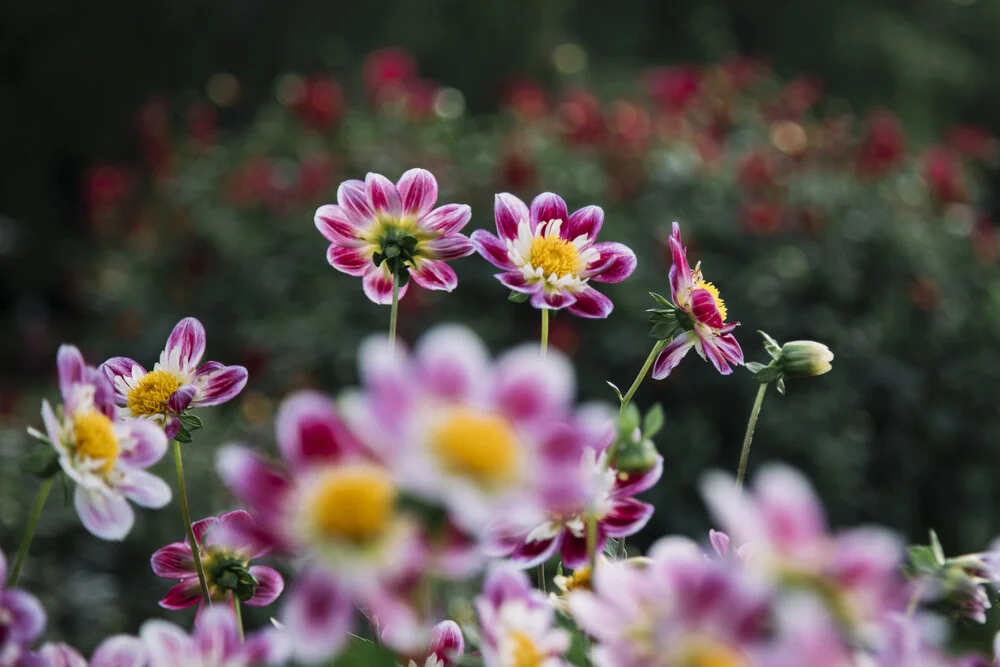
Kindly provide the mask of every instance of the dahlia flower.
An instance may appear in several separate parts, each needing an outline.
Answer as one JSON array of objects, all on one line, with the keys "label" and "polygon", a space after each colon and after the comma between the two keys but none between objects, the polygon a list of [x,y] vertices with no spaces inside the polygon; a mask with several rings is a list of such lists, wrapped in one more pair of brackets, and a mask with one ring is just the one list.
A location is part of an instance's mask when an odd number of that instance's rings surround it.
[{"label": "dahlia flower", "polygon": [[74,504],[84,526],[95,536],[108,540],[121,540],[129,533],[134,522],[134,513],[126,499],[144,507],[159,508],[170,503],[171,488],[159,478],[145,470],[160,460],[166,451],[167,439],[159,426],[137,418],[114,422],[115,412],[110,383],[94,368],[86,365],[79,350],[75,346],[62,345],[56,356],[63,404],[56,410],[43,400],[42,413],[47,439],[57,452],[61,468],[76,484]]},{"label": "dahlia flower", "polygon": [[348,634],[355,604],[362,605],[402,643],[410,643],[415,624],[408,615],[408,607],[397,600],[391,591],[395,582],[419,567],[424,555],[417,524],[400,510],[399,490],[391,472],[374,459],[343,424],[331,400],[316,392],[300,392],[285,399],[276,417],[277,444],[285,463],[281,467],[267,462],[245,447],[230,444],[219,452],[216,466],[225,484],[254,517],[253,535],[262,545],[297,560],[304,567],[286,596],[280,618],[291,640],[293,651],[301,661],[320,662],[334,655]]},{"label": "dahlia flower", "polygon": [[[364,182],[350,179],[339,186],[336,205],[324,205],[317,210],[314,221],[318,231],[331,243],[326,256],[331,266],[349,275],[363,277],[362,286],[367,298],[378,304],[392,303],[393,282],[392,260],[397,259],[400,269],[405,268],[416,283],[425,289],[451,291],[457,286],[457,277],[446,261],[473,254],[474,248],[469,239],[459,233],[472,216],[470,206],[463,204],[449,204],[435,208],[438,195],[438,183],[431,173],[422,169],[411,169],[403,174],[396,185],[380,174],[368,173]],[[399,299],[406,293],[408,284],[400,282]]]},{"label": "dahlia flower", "polygon": [[519,347],[492,363],[482,342],[465,328],[446,324],[423,335],[412,353],[400,345],[393,347],[383,338],[369,339],[360,350],[360,368],[365,388],[344,397],[345,414],[357,434],[388,464],[402,487],[421,498],[445,506],[458,528],[480,537],[493,522],[502,518],[520,525],[540,517],[541,508],[538,494],[546,469],[541,463],[545,449],[559,444],[563,435],[563,423],[569,420],[574,387],[573,371],[567,360],[556,352],[543,357],[536,346]]},{"label": "dahlia flower", "polygon": [[[239,510],[195,522],[192,527],[201,557],[211,598],[216,601],[231,599],[233,592],[241,602],[251,606],[266,606],[274,602],[284,588],[284,581],[280,574],[272,568],[260,565],[249,565],[252,560],[267,554],[270,549],[255,543],[253,536],[255,525],[253,518],[245,511]],[[180,580],[159,603],[161,607],[174,610],[186,608],[203,601],[191,548],[187,541],[168,544],[155,552],[150,561],[155,574],[161,577]]]},{"label": "dahlia flower", "polygon": [[7,577],[7,560],[0,550],[0,665],[28,666],[33,664],[31,656],[26,653],[27,649],[42,632],[46,622],[46,616],[43,608],[34,596],[22,590],[13,588],[4,588]]},{"label": "dahlia flower", "polygon": [[765,638],[768,599],[764,591],[753,585],[736,570],[707,559],[694,543],[682,538],[665,538],[654,545],[644,567],[636,567],[625,561],[603,564],[593,576],[593,591],[575,590],[567,595],[567,605],[578,626],[596,640],[590,654],[595,667],[645,667],[654,664],[664,667],[688,667],[692,665],[718,665],[745,667],[757,664],[754,659]]},{"label": "dahlia flower", "polygon": [[288,654],[288,642],[283,631],[271,628],[247,635],[244,641],[240,641],[236,619],[232,610],[226,606],[215,606],[204,610],[195,620],[194,632],[190,635],[175,624],[159,620],[148,621],[143,624],[139,635],[145,647],[149,662],[134,666],[161,667],[251,667],[285,664]]},{"label": "dahlia flower", "polygon": [[495,196],[495,220],[499,237],[485,230],[476,230],[470,237],[477,251],[488,261],[503,271],[495,276],[502,284],[515,292],[530,295],[531,304],[534,308],[557,310],[566,308],[574,315],[590,318],[606,318],[614,308],[611,300],[590,286],[588,282],[618,283],[629,277],[636,268],[635,254],[622,243],[595,241],[603,223],[604,211],[598,206],[587,206],[570,215],[564,200],[554,193],[542,193],[532,201],[530,209],[514,195],[502,193]]},{"label": "dahlia flower", "polygon": [[563,667],[569,664],[561,657],[569,649],[571,640],[566,630],[555,627],[555,613],[542,593],[534,589],[524,572],[499,564],[491,569],[485,580],[482,595],[476,598],[475,605],[482,634],[482,652],[486,667],[520,667],[525,664],[540,667]]},{"label": "dahlia flower", "polygon": [[95,650],[89,661],[75,649],[68,645],[60,643],[47,643],[38,652],[46,667],[146,667],[149,663],[149,658],[142,641],[135,637],[123,635],[117,635],[104,640]]},{"label": "dahlia flower", "polygon": [[189,408],[215,406],[229,401],[239,394],[246,384],[248,376],[246,368],[236,365],[230,367],[214,361],[201,364],[206,345],[206,334],[202,323],[193,317],[183,319],[174,327],[160,356],[152,371],[148,371],[136,361],[125,357],[114,357],[103,363],[99,368],[113,385],[115,402],[119,407],[120,416],[149,420],[161,426],[169,438],[174,438],[181,429],[180,416]]},{"label": "dahlia flower", "polygon": [[728,312],[717,287],[704,279],[699,264],[692,270],[686,258],[686,249],[682,244],[679,224],[674,221],[669,244],[674,259],[669,274],[672,302],[677,315],[677,321],[683,331],[674,336],[659,354],[654,363],[652,374],[653,379],[664,379],[693,347],[701,357],[710,361],[721,374],[727,375],[732,372],[731,365],[744,365],[743,352],[732,333],[739,322],[726,323]]}]

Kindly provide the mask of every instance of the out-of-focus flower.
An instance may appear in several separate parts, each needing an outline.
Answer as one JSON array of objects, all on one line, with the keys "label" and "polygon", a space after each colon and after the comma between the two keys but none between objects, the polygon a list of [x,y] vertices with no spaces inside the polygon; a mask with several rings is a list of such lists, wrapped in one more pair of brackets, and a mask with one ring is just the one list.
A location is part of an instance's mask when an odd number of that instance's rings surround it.
[{"label": "out-of-focus flower", "polygon": [[237,622],[232,610],[226,606],[216,606],[204,610],[195,620],[194,632],[190,635],[175,624],[159,620],[146,621],[139,632],[149,660],[148,667],[178,667],[182,665],[194,667],[253,667],[284,664],[289,654],[289,638],[283,630],[272,628],[249,634],[241,643],[237,630]]},{"label": "out-of-focus flower", "polygon": [[131,193],[135,186],[135,179],[132,173],[124,167],[111,164],[95,164],[89,168],[86,174],[84,184],[84,197],[88,210],[88,216],[92,223],[99,224],[107,215],[115,210]]},{"label": "out-of-focus flower", "polygon": [[886,110],[875,110],[868,116],[866,133],[861,141],[856,158],[856,165],[859,172],[866,176],[877,177],[897,166],[906,154],[907,139],[898,117]]},{"label": "out-of-focus flower", "polygon": [[254,517],[253,535],[262,545],[295,559],[304,567],[286,596],[280,617],[287,630],[298,659],[321,662],[334,654],[348,635],[356,602],[364,605],[382,626],[393,627],[393,633],[406,634],[410,627],[409,609],[392,594],[393,585],[421,568],[425,553],[416,523],[401,511],[398,487],[390,471],[379,464],[344,425],[330,400],[316,392],[299,392],[284,400],[276,419],[277,445],[287,465],[277,468],[243,446],[230,445],[220,450],[216,466],[225,484]]},{"label": "out-of-focus flower", "polygon": [[476,598],[475,604],[482,633],[482,650],[486,667],[519,667],[526,665],[541,667],[563,667],[569,664],[561,657],[570,648],[570,637],[566,630],[555,627],[555,614],[544,595],[532,588],[526,574],[510,567],[498,564],[491,569],[485,580],[482,595]]},{"label": "out-of-focus flower", "polygon": [[750,153],[740,161],[737,173],[737,179],[741,185],[749,190],[757,190],[769,188],[774,185],[776,166],[776,158],[771,152],[763,150],[757,150]]},{"label": "out-of-focus flower", "polygon": [[[216,517],[211,517],[195,522],[192,527],[200,551],[207,584],[213,601],[230,600],[234,594],[238,600],[251,606],[266,606],[274,602],[284,588],[284,582],[280,574],[272,568],[259,565],[250,566],[250,561],[265,555],[270,549],[254,543],[255,521],[246,511],[239,510]],[[161,607],[174,610],[186,608],[202,601],[197,572],[190,545],[186,541],[168,544],[155,552],[151,559],[152,569],[157,576],[180,580],[159,603]]]},{"label": "out-of-focus flower", "polygon": [[0,665],[12,665],[16,667],[27,667],[32,664],[30,655],[26,655],[28,648],[43,631],[46,623],[46,614],[38,600],[32,595],[22,590],[14,588],[4,588],[7,577],[7,563],[4,553],[0,550]]},{"label": "out-of-focus flower", "polygon": [[600,100],[590,91],[580,88],[568,91],[557,108],[556,113],[560,132],[569,143],[585,146],[593,146],[599,144],[605,137],[607,133],[607,127],[605,123],[603,107]]},{"label": "out-of-focus flower", "polygon": [[658,103],[663,111],[672,114],[679,114],[684,112],[697,98],[701,88],[702,76],[698,69],[692,66],[682,66],[678,67],[667,67],[648,71],[643,77],[646,89],[651,98]]},{"label": "out-of-focus flower", "polygon": [[46,667],[147,667],[149,659],[143,642],[134,636],[118,635],[103,640],[94,651],[89,661],[71,646],[60,643],[47,643],[40,649],[39,654]]},{"label": "out-of-focus flower", "polygon": [[335,166],[333,159],[328,155],[322,153],[305,158],[299,166],[297,189],[297,196],[307,202],[311,202],[322,195],[326,194],[333,178]]},{"label": "out-of-focus flower", "polygon": [[403,297],[408,286],[405,282],[407,275],[425,289],[451,291],[457,286],[457,276],[446,261],[473,254],[474,247],[468,238],[459,233],[472,216],[470,206],[463,204],[449,204],[435,208],[439,187],[434,176],[424,169],[410,169],[395,184],[379,174],[369,173],[365,181],[351,180],[341,183],[337,195],[338,204],[321,206],[315,214],[315,226],[331,244],[326,257],[333,267],[349,275],[363,277],[362,287],[370,300],[380,304],[389,304],[392,300],[394,268],[400,280],[399,299]]},{"label": "out-of-focus flower", "polygon": [[569,593],[567,600],[570,612],[580,627],[597,641],[590,655],[596,667],[642,667],[651,663],[668,667],[687,667],[691,665],[719,665],[740,667],[757,664],[753,658],[764,639],[768,609],[768,598],[765,591],[753,585],[736,570],[705,558],[698,545],[682,538],[665,538],[652,547],[648,561],[641,569],[625,561],[603,564],[593,577],[593,591],[577,590]]},{"label": "out-of-focus flower", "polygon": [[520,120],[529,122],[540,119],[547,115],[549,110],[548,93],[538,82],[531,79],[518,79],[507,85],[502,97],[502,103],[505,108],[510,109]]},{"label": "out-of-focus flower", "polygon": [[788,377],[810,377],[825,374],[832,369],[831,363],[834,357],[832,352],[826,345],[813,341],[799,340],[797,341],[790,341],[781,346],[780,356],[778,360],[782,373]]},{"label": "out-of-focus flower", "polygon": [[215,107],[203,102],[196,102],[187,109],[186,118],[186,124],[188,136],[197,149],[205,150],[215,144],[218,120]]},{"label": "out-of-focus flower", "polygon": [[980,160],[991,160],[996,157],[998,146],[996,138],[984,129],[980,127],[969,125],[961,125],[950,128],[947,132],[947,142],[951,149],[964,156]]},{"label": "out-of-focus flower", "polygon": [[102,364],[99,369],[113,385],[115,402],[119,407],[120,417],[133,417],[159,424],[170,438],[176,437],[182,427],[180,417],[187,409],[220,405],[237,396],[247,384],[248,372],[242,365],[227,366],[215,361],[201,363],[206,347],[205,327],[197,319],[189,317],[183,319],[174,327],[160,356],[152,371],[148,371],[136,361],[125,357],[113,357]]},{"label": "out-of-focus flower", "polygon": [[344,97],[342,89],[338,82],[327,76],[309,76],[304,82],[301,94],[295,101],[292,108],[307,126],[319,132],[329,131],[337,126],[342,117],[344,108]]},{"label": "out-of-focus flower", "polygon": [[420,662],[411,659],[408,667],[457,667],[465,651],[465,644],[461,629],[453,620],[446,620],[439,623],[432,629],[431,640],[428,650],[428,655]]},{"label": "out-of-focus flower", "polygon": [[926,184],[931,193],[937,201],[943,204],[968,201],[968,187],[965,181],[962,164],[958,157],[946,147],[936,146],[927,151],[923,158],[923,177]]},{"label": "out-of-focus flower", "polygon": [[752,233],[762,235],[770,235],[779,232],[782,226],[783,210],[781,205],[771,201],[746,202],[740,209],[740,217],[745,228]]},{"label": "out-of-focus flower", "polygon": [[62,406],[55,411],[47,401],[43,401],[42,414],[48,440],[58,455],[60,467],[75,484],[74,504],[84,526],[95,536],[109,540],[121,540],[129,533],[134,522],[134,513],[126,498],[144,507],[159,508],[170,502],[171,494],[169,486],[159,478],[145,470],[164,456],[168,442],[161,428],[148,421],[129,418],[116,422],[111,383],[96,369],[87,365],[76,346],[62,345],[57,357]]},{"label": "out-of-focus flower", "polygon": [[676,310],[678,324],[683,331],[675,335],[657,357],[654,363],[652,374],[653,379],[662,379],[668,376],[693,347],[702,358],[710,361],[721,374],[727,375],[732,373],[731,365],[743,365],[743,353],[732,332],[740,324],[736,322],[726,323],[728,312],[717,287],[703,278],[699,262],[692,271],[686,256],[686,249],[682,244],[679,224],[674,221],[669,242],[673,260],[669,275],[672,305]]},{"label": "out-of-focus flower", "polygon": [[394,48],[387,48],[372,52],[366,57],[363,67],[363,74],[365,86],[369,99],[376,103],[401,93],[405,85],[415,78],[417,73],[417,65],[412,55],[406,50]]},{"label": "out-of-focus flower", "polygon": [[565,308],[574,315],[591,318],[606,318],[613,309],[612,301],[589,285],[589,281],[612,283],[623,281],[636,269],[636,259],[632,250],[620,243],[595,241],[605,219],[603,210],[596,206],[587,206],[569,215],[565,200],[553,193],[541,193],[532,202],[530,209],[517,197],[507,192],[495,197],[495,219],[499,237],[485,230],[476,230],[471,237],[479,253],[492,264],[504,271],[495,275],[503,285],[516,292],[529,295],[531,304],[534,308],[559,310]]}]

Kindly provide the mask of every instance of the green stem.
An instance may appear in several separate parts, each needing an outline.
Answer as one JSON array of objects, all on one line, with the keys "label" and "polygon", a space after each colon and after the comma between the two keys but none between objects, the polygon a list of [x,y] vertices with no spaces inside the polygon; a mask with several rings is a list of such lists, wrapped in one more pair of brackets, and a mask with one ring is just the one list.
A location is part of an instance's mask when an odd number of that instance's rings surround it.
[{"label": "green stem", "polygon": [[39,489],[14,562],[6,583],[7,588],[15,586],[18,580],[29,550],[40,515],[55,479],[55,474],[43,480]]},{"label": "green stem", "polygon": [[537,572],[537,577],[539,590],[543,593],[547,593],[545,570],[545,566],[543,562],[542,564],[538,565]]},{"label": "green stem", "polygon": [[593,577],[595,576],[597,561],[597,524],[596,517],[592,511],[588,514],[587,521],[586,543],[589,560],[591,581],[594,581]]},{"label": "green stem", "polygon": [[203,598],[207,604],[211,605],[211,599],[204,570],[199,547],[196,541],[192,525],[188,503],[180,443],[175,439],[173,443],[174,458],[178,483],[178,490],[182,515],[188,540],[190,545]]},{"label": "green stem", "polygon": [[623,413],[644,379],[659,353],[665,348],[669,341],[663,340],[658,340],[652,349],[630,388],[622,398],[620,408],[620,414]]},{"label": "green stem", "polygon": [[742,488],[745,477],[748,460],[752,439],[760,411],[764,396],[768,387],[768,383],[761,383],[757,393],[747,426],[742,448],[737,474],[737,489]]},{"label": "green stem", "polygon": [[398,315],[399,293],[399,282],[397,274],[393,272],[392,298],[390,315],[389,336],[390,344],[394,346],[396,338],[397,319]]},{"label": "green stem", "polygon": [[244,632],[241,608],[241,600],[233,593],[234,611],[237,628],[238,636],[241,643],[244,641]]},{"label": "green stem", "polygon": [[549,313],[548,309],[541,309],[541,352],[543,357],[547,354],[549,331]]}]

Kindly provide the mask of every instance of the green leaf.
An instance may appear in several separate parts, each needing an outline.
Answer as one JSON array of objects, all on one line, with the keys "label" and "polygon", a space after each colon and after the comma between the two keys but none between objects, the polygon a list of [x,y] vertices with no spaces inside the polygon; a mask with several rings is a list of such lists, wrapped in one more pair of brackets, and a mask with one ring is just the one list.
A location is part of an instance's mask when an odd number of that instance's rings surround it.
[{"label": "green leaf", "polygon": [[202,420],[196,415],[186,412],[179,417],[179,418],[184,428],[188,431],[194,431],[202,428],[203,426]]},{"label": "green leaf", "polygon": [[515,303],[523,303],[528,301],[531,295],[520,292],[515,291],[511,291],[508,297],[508,301]]},{"label": "green leaf", "polygon": [[916,573],[934,572],[940,567],[943,561],[939,561],[932,546],[916,545],[907,548],[907,556],[911,569]]},{"label": "green leaf", "polygon": [[766,366],[754,374],[754,379],[762,384],[768,384],[782,378],[782,372],[780,368],[773,366]]},{"label": "green leaf", "polygon": [[45,480],[60,471],[59,457],[56,451],[50,447],[36,447],[24,457],[21,462],[21,467],[23,471]]},{"label": "green leaf", "polygon": [[657,402],[646,414],[643,423],[642,433],[645,438],[651,438],[662,429],[665,422],[663,410],[661,405]]},{"label": "green leaf", "polygon": [[781,345],[773,338],[764,331],[758,331],[764,339],[764,347],[768,354],[774,359],[778,359],[781,354]]},{"label": "green leaf", "polygon": [[745,364],[745,368],[749,371],[754,374],[758,373],[768,366],[758,362],[750,362]]},{"label": "green leaf", "polygon": [[192,437],[189,431],[188,432],[183,425],[173,439],[180,443],[188,443],[192,442]]},{"label": "green leaf", "polygon": [[675,308],[674,304],[671,301],[659,294],[654,292],[649,292],[650,296],[666,309],[673,311]]},{"label": "green leaf", "polygon": [[618,398],[620,403],[623,401],[623,395],[619,388],[615,384],[610,381],[606,381],[608,385],[612,388]]},{"label": "green leaf", "polygon": [[939,564],[945,564],[946,558],[942,546],[936,533],[932,528],[929,532],[930,542],[930,546]]}]

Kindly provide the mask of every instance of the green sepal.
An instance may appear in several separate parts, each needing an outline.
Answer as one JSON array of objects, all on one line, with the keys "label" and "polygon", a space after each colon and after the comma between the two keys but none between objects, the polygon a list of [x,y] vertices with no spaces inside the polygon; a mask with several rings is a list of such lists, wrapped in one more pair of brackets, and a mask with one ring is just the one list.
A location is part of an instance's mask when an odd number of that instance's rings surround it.
[{"label": "green sepal", "polygon": [[178,431],[174,438],[177,442],[185,444],[192,442],[192,437],[190,432],[182,425]]},{"label": "green sepal", "polygon": [[21,469],[25,472],[41,479],[47,479],[58,473],[61,470],[58,453],[51,447],[36,447],[23,458],[21,462]]},{"label": "green sepal", "polygon": [[661,405],[657,403],[647,412],[643,421],[643,425],[642,430],[644,438],[650,439],[656,435],[662,428],[665,422],[663,410]]},{"label": "green sepal", "polygon": [[760,333],[764,339],[764,346],[767,353],[775,360],[779,359],[781,355],[781,345],[772,337],[765,332],[759,330],[758,333]]},{"label": "green sepal", "polygon": [[614,383],[610,381],[606,381],[607,385],[613,390],[618,398],[620,403],[624,400],[623,394],[619,388]]},{"label": "green sepal", "polygon": [[676,309],[676,306],[668,299],[657,293],[653,292],[649,292],[650,296],[655,300],[662,306],[664,310],[668,310],[672,311]]},{"label": "green sepal", "polygon": [[512,290],[508,297],[508,301],[515,303],[524,303],[528,301],[531,295],[525,293],[514,291]]},{"label": "green sepal", "polygon": [[184,429],[188,431],[189,433],[203,428],[203,422],[198,416],[188,412],[184,412],[179,418]]},{"label": "green sepal", "polygon": [[780,395],[785,395],[785,385],[784,378],[780,376],[775,383],[775,387]]},{"label": "green sepal", "polygon": [[766,365],[758,362],[750,362],[745,364],[745,368],[750,372],[755,375],[767,367]]}]

